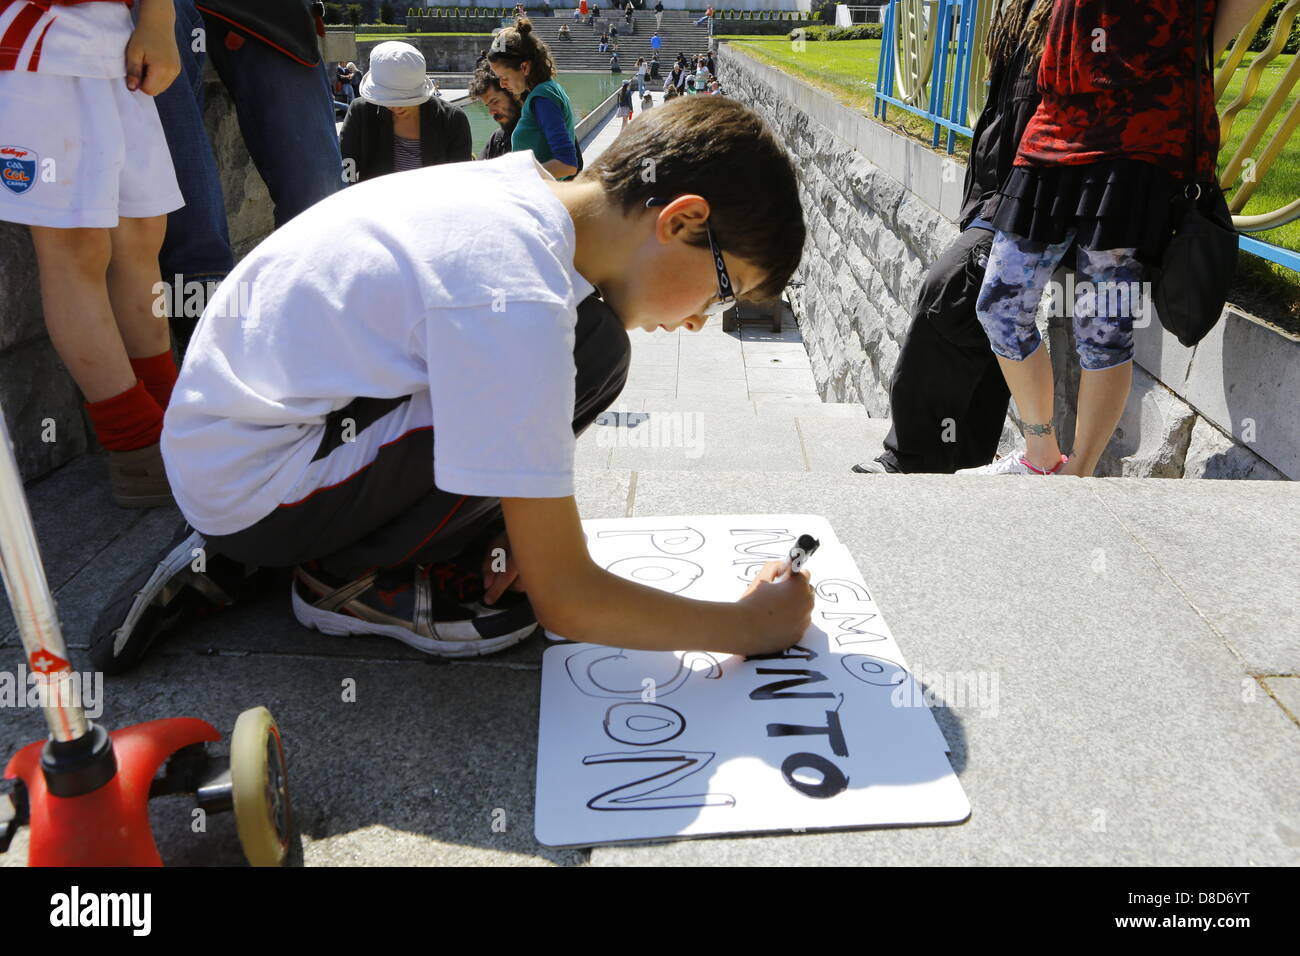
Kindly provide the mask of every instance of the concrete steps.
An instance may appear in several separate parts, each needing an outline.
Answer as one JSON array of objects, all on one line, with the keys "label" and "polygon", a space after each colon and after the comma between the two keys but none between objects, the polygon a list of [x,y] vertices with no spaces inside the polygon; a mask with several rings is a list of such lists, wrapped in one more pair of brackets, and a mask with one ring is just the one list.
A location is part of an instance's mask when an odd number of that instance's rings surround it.
[{"label": "concrete steps", "polygon": [[[923,859],[941,865],[1294,865],[1300,677],[1296,642],[1300,570],[1279,557],[1296,551],[1294,483],[1144,479],[1031,482],[924,475],[760,474],[748,465],[735,471],[585,470],[577,482],[579,510],[592,519],[714,513],[824,514],[852,554],[909,660],[937,695],[935,715],[976,812],[964,826],[711,839],[583,851],[541,848],[532,833],[542,638],[472,661],[431,661],[400,642],[326,636],[300,627],[289,609],[287,588],[197,622],[154,648],[138,671],[104,681],[104,724],[113,728],[175,715],[202,717],[226,733],[242,708],[270,705],[288,741],[293,805],[304,825],[306,865],[807,865],[902,866]],[[26,489],[74,666],[85,670],[88,628],[114,589],[165,543],[179,515],[172,508],[124,512],[110,501],[104,457],[87,454]],[[184,803],[163,804],[150,822],[166,864],[242,865],[231,814],[210,815],[208,834],[196,840]],[[46,732],[38,710],[0,707],[0,758]],[[954,697],[947,679],[976,672],[997,675],[1003,695],[991,702]],[[364,742],[391,735],[395,719],[438,731],[409,735],[401,762]],[[336,713],[321,711],[345,676],[379,689]],[[1008,521],[1032,513],[1038,534],[1034,547],[1007,548]],[[21,653],[0,594],[0,656],[15,670]],[[1022,613],[1024,593],[1048,594],[1053,622],[1048,630]],[[1091,828],[1095,808],[1108,808],[1140,787],[1109,834]],[[509,807],[511,827],[484,837],[484,806]],[[0,868],[24,865],[30,831],[23,827]]]},{"label": "concrete steps", "polygon": [[[631,332],[631,363],[624,392],[578,441],[575,463],[579,476],[603,487],[603,476],[632,472],[734,472],[754,475],[820,472],[860,481],[850,467],[880,454],[890,421],[870,418],[861,404],[823,403],[812,374],[810,358],[788,304],[782,310],[780,328],[774,331],[770,315],[746,303],[737,308],[735,329],[726,333],[719,319],[697,332]],[[589,164],[616,138],[620,125],[613,119],[588,141],[583,154]]]},{"label": "concrete steps", "polygon": [[752,403],[702,410],[700,403],[677,403],[640,411],[619,411],[617,402],[579,440],[575,463],[581,471],[729,471],[753,473],[820,472],[849,476],[851,465],[878,455],[890,424],[886,419],[868,419],[859,406],[827,406],[805,402]]},{"label": "concrete steps", "polygon": [[[555,17],[532,17],[535,34],[546,41],[559,68],[563,71],[608,71],[610,53],[596,53],[596,46],[601,30],[571,19],[572,8],[557,12]],[[679,52],[692,56],[708,49],[708,28],[694,26],[694,17],[683,11],[665,11],[662,28],[659,32],[662,42],[658,57],[668,70]],[[610,17],[603,10],[599,25],[610,21],[619,28],[618,38],[620,64],[626,74],[639,55],[649,60],[652,53],[650,39],[655,30],[655,15],[653,11],[636,11],[634,17],[635,33],[625,34],[622,13],[609,10]],[[564,40],[558,36],[560,24],[569,24],[572,39]]]}]

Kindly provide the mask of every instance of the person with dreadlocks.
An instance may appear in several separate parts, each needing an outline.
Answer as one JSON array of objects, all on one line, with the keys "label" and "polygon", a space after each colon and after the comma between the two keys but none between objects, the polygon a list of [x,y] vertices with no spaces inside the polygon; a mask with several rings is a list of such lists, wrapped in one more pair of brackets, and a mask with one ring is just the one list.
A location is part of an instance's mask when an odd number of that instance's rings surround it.
[{"label": "person with dreadlocks", "polygon": [[[1123,413],[1131,386],[1134,318],[1148,315],[1149,297],[1139,292],[1147,264],[1158,261],[1169,233],[1170,203],[1182,189],[1181,179],[1193,167],[1197,183],[1214,180],[1219,137],[1211,63],[1265,0],[1058,0],[1050,12],[1037,79],[1041,100],[1025,131],[992,220],[996,231],[976,309],[1023,421],[1025,448],[985,466],[959,470],[959,474],[1091,476]],[[1053,368],[1035,323],[1039,302],[1053,273],[1069,248],[1077,250],[1073,322],[1081,372],[1071,459],[1062,454],[1053,427]],[[1205,60],[1196,84],[1198,49]],[[1030,22],[1047,15],[1036,8]]]},{"label": "person with dreadlocks", "polygon": [[985,463],[995,454],[1007,412],[1009,393],[974,308],[994,234],[991,219],[997,209],[998,189],[1011,170],[1022,133],[1040,102],[1035,77],[1053,0],[1008,0],[996,14],[988,35],[989,89],[986,105],[976,124],[965,177],[960,236],[942,253],[924,278],[890,386],[892,426],[880,457],[852,467],[857,473],[952,473],[955,469]]}]

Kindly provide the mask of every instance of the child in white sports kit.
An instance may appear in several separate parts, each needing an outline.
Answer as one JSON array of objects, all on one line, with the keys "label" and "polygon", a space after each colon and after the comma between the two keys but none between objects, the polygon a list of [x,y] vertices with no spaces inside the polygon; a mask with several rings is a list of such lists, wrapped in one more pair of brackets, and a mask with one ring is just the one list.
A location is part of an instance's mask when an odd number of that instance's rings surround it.
[{"label": "child in white sports kit", "polygon": [[[88,648],[96,670],[117,674],[134,666],[157,638],[185,621],[254,593],[263,571],[290,571],[292,611],[300,623],[326,633],[395,639],[433,655],[460,657],[493,653],[523,640],[541,625],[570,638],[634,648],[766,653],[793,645],[808,627],[814,598],[805,573],[775,581],[781,563],[765,567],[749,592],[732,603],[696,601],[627,581],[595,565],[587,550],[575,501],[574,439],[614,402],[626,382],[632,330],[696,331],[738,299],[771,298],[797,268],[805,236],[794,168],[787,151],[752,109],[720,98],[697,98],[650,110],[573,180],[557,181],[528,151],[392,174],[354,185],[299,214],[249,253],[228,277],[199,320],[166,420],[162,444],[177,503],[186,519],[156,559],[123,583],[93,626]],[[644,176],[648,156],[658,160],[657,176]]]},{"label": "child in white sports kit", "polygon": [[155,284],[159,282],[158,258],[168,213],[184,205],[153,98],[168,87],[179,71],[171,0],[138,0],[138,24],[133,24],[129,0],[0,0],[0,219],[29,226],[39,268],[44,319],[53,345],[83,394],[98,441],[108,451],[114,500],[123,507],[148,507],[172,502],[159,448],[163,417],[176,376],[167,317],[154,315]]}]

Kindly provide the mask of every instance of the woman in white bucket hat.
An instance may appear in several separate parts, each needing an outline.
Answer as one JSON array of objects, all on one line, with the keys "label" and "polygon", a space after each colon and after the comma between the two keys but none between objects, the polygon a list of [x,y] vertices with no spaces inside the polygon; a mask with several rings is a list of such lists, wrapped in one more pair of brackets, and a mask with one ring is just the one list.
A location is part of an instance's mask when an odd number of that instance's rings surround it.
[{"label": "woman in white bucket hat", "polygon": [[425,69],[425,58],[415,46],[402,41],[386,41],[375,46],[370,53],[368,70],[360,85],[360,98],[350,105],[339,135],[345,178],[349,183],[426,166],[472,159],[470,128],[466,114],[442,100]]}]

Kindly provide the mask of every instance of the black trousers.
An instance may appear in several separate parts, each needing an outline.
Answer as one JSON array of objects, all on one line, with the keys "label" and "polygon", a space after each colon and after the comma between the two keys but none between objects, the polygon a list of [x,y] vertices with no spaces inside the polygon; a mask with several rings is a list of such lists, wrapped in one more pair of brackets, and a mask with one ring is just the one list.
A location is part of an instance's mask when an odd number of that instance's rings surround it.
[{"label": "black trousers", "polygon": [[966,229],[942,254],[925,277],[890,385],[892,427],[885,441],[885,452],[876,460],[905,473],[944,473],[988,463],[995,455],[1008,409],[1010,394],[975,309],[994,233],[985,229]]},{"label": "black trousers", "polygon": [[[248,529],[206,539],[210,551],[260,567],[287,567],[318,559],[326,572],[350,580],[372,569],[447,560],[505,528],[499,499],[449,493],[436,487],[433,475],[434,454],[433,429],[422,427],[380,448],[371,462],[343,482],[318,491],[301,502],[283,505]],[[630,343],[620,320],[604,302],[592,295],[579,304],[574,353],[576,372],[574,432],[580,435],[614,400],[623,389],[630,361]],[[411,398],[360,398],[330,415],[316,458],[323,458],[343,441],[345,419],[355,436]]]}]

